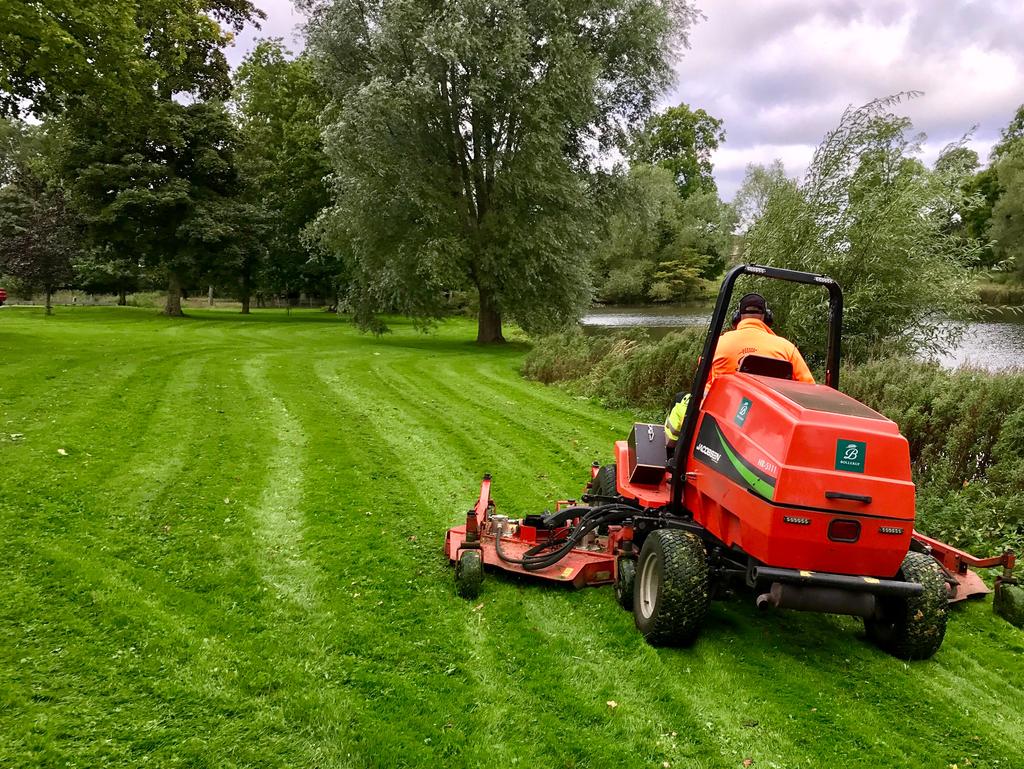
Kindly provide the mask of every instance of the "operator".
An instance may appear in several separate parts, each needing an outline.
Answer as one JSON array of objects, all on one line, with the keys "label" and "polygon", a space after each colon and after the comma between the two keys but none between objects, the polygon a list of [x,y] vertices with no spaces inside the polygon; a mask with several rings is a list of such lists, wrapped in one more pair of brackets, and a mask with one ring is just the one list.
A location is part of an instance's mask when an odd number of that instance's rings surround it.
[{"label": "operator", "polygon": [[[814,384],[814,379],[804,359],[795,345],[772,330],[773,315],[762,295],[755,293],[748,293],[741,298],[732,317],[733,330],[725,333],[718,340],[705,392],[706,394],[714,380],[723,375],[736,372],[743,357],[752,354],[789,361],[792,366],[795,380]],[[673,448],[678,440],[689,399],[689,393],[679,393],[665,422],[666,441],[669,448]]]}]

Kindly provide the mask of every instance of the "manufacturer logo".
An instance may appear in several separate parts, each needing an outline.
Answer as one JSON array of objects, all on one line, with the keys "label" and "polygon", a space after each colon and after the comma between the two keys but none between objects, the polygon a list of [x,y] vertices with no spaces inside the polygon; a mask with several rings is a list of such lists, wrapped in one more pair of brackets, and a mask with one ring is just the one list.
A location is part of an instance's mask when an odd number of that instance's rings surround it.
[{"label": "manufacturer logo", "polygon": [[837,442],[835,469],[851,472],[863,473],[865,466],[866,442],[840,439]]},{"label": "manufacturer logo", "polygon": [[742,427],[749,413],[752,404],[750,400],[746,398],[742,398],[740,405],[734,417],[734,420],[737,425]]},{"label": "manufacturer logo", "polygon": [[765,268],[757,266],[748,266],[747,272],[751,273],[760,274],[766,274],[767,270]]},{"label": "manufacturer logo", "polygon": [[721,459],[721,453],[716,451],[701,443],[699,443],[694,450],[706,456],[716,463],[719,463]]}]

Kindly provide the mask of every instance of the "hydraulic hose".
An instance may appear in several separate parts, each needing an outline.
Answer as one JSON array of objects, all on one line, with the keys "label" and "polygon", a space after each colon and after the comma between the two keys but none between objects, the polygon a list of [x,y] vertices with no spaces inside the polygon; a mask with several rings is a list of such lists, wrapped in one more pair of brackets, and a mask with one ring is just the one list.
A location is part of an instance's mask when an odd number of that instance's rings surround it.
[{"label": "hydraulic hose", "polygon": [[[564,558],[570,551],[576,547],[589,532],[604,525],[619,523],[636,514],[637,509],[619,504],[613,504],[590,508],[569,508],[583,513],[577,526],[573,528],[565,538],[545,542],[531,548],[519,559],[508,556],[503,552],[501,541],[503,536],[498,530],[495,537],[496,551],[499,558],[508,563],[521,566],[528,571],[540,570],[553,565]],[[544,553],[555,548],[552,553]]]}]

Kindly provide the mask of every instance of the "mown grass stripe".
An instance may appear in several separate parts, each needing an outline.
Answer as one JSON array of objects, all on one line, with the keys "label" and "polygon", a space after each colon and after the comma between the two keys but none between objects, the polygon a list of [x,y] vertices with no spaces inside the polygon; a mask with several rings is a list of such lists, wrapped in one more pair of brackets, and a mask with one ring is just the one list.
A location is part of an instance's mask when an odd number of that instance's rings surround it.
[{"label": "mown grass stripe", "polygon": [[[256,312],[249,320],[214,311],[170,323],[146,311],[75,310],[48,320],[16,312],[0,316],[0,343],[11,347],[10,388],[0,382],[0,410],[35,431],[32,445],[0,444],[0,701],[0,766],[400,766],[737,767],[748,756],[759,766],[1014,767],[1021,756],[1022,635],[978,605],[955,610],[945,645],[932,662],[904,665],[866,644],[857,620],[787,613],[759,615],[748,599],[715,604],[701,640],[691,649],[661,650],[644,645],[608,588],[569,592],[491,572],[479,602],[458,600],[441,546],[444,529],[459,521],[476,494],[481,472],[492,470],[502,513],[539,512],[555,498],[579,494],[591,459],[610,457],[612,440],[625,436],[632,416],[518,378],[523,348],[479,349],[466,323],[443,324],[425,338],[400,322],[388,338],[359,337],[349,323],[317,313]],[[299,585],[309,601],[296,601],[267,580]],[[54,457],[57,441],[74,449],[68,457]],[[49,381],[57,356],[66,372]],[[267,559],[275,543],[288,558]]]}]

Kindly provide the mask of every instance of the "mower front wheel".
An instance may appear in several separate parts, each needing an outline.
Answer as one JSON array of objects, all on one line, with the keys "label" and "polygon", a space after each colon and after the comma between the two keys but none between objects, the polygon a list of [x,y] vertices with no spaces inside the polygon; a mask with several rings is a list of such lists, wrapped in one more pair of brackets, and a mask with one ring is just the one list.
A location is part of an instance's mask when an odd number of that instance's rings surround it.
[{"label": "mower front wheel", "polygon": [[461,550],[455,569],[455,578],[456,590],[461,597],[468,599],[475,599],[480,593],[484,574],[481,554],[479,550],[473,549]]},{"label": "mower front wheel", "polygon": [[906,660],[921,660],[930,658],[937,652],[943,641],[947,622],[948,604],[946,583],[938,564],[930,555],[910,551],[904,560],[899,573],[901,580],[923,584],[923,594],[909,598],[879,598],[879,610],[876,616],[865,618],[865,627],[868,638],[879,647],[896,657]]},{"label": "mower front wheel", "polygon": [[698,635],[707,614],[710,602],[709,579],[706,551],[702,540],[694,533],[678,529],[659,529],[648,536],[642,548],[638,562],[633,608],[636,626],[651,645],[684,645],[692,643]]},{"label": "mower front wheel", "polygon": [[615,497],[618,495],[617,486],[616,464],[610,464],[600,467],[591,484],[590,493],[591,495],[603,497]]},{"label": "mower front wheel", "polygon": [[636,559],[631,557],[618,557],[617,562],[617,572],[615,586],[615,593],[618,602],[623,609],[632,610],[634,606],[635,580],[636,570]]}]

